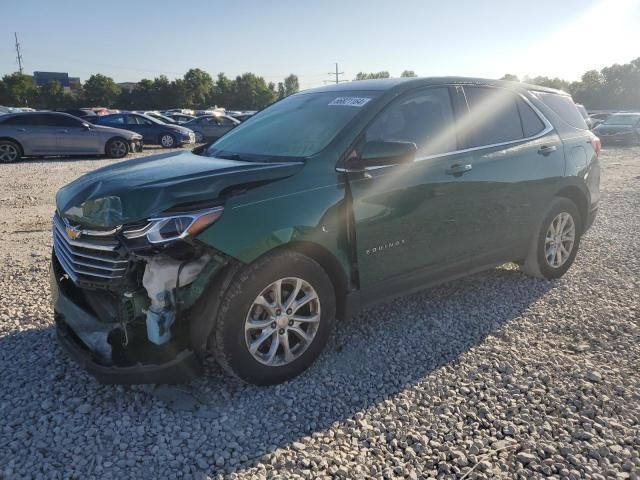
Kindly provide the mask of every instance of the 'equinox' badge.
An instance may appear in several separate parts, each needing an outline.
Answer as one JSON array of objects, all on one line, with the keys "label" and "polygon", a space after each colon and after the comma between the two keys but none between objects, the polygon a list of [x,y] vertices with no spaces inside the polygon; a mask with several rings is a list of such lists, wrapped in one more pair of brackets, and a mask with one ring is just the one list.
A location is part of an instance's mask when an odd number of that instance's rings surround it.
[{"label": "'equinox' badge", "polygon": [[375,254],[380,253],[385,250],[393,248],[398,247],[405,244],[405,240],[401,239],[383,244],[370,248],[365,251],[366,255],[371,255]]},{"label": "'equinox' badge", "polygon": [[78,239],[81,235],[82,233],[80,229],[68,225],[66,226],[65,227],[65,231],[68,237],[73,240]]}]

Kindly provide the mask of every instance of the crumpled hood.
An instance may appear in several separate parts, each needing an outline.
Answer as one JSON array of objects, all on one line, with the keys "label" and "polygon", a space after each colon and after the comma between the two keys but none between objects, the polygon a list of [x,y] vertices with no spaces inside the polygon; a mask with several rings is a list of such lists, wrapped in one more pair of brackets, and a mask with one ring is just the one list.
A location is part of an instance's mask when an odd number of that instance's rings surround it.
[{"label": "crumpled hood", "polygon": [[58,212],[73,222],[89,227],[106,228],[140,221],[180,204],[215,200],[223,189],[233,186],[275,180],[293,175],[302,168],[304,162],[264,163],[230,160],[200,156],[187,152],[176,152],[135,159],[118,163],[87,173],[60,189],[56,195],[56,204]]}]

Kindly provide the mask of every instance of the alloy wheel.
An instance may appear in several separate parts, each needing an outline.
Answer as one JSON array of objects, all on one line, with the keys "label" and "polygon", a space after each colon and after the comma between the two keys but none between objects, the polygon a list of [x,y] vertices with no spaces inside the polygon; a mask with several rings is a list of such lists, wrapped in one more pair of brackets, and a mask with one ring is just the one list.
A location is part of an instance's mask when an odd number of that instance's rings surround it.
[{"label": "alloy wheel", "polygon": [[173,146],[175,142],[173,137],[170,135],[166,134],[161,137],[161,143],[163,147],[167,147],[168,148]]},{"label": "alloy wheel", "polygon": [[291,363],[303,354],[311,344],[317,333],[321,318],[319,297],[313,287],[305,280],[295,277],[289,277],[275,281],[265,288],[256,298],[250,308],[245,321],[245,341],[250,354],[260,363],[270,366],[282,366]]},{"label": "alloy wheel", "polygon": [[548,264],[554,268],[560,268],[570,257],[575,244],[575,224],[572,216],[566,212],[561,212],[554,218],[550,224],[545,237],[545,257]]},{"label": "alloy wheel", "polygon": [[125,155],[127,150],[127,148],[124,142],[120,140],[114,140],[110,145],[110,155],[114,157],[121,157]]},{"label": "alloy wheel", "polygon": [[14,145],[8,144],[2,144],[0,147],[0,161],[5,163],[9,163],[14,161],[18,158],[19,154],[18,150]]}]

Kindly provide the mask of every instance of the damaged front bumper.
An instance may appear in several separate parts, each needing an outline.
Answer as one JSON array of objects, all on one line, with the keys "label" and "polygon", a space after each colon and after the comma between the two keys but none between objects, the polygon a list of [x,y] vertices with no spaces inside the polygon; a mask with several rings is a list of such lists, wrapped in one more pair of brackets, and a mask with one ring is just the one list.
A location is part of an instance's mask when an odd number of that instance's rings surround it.
[{"label": "damaged front bumper", "polygon": [[126,365],[114,365],[110,359],[112,334],[117,328],[117,324],[104,322],[72,300],[69,289],[75,288],[69,280],[57,274],[58,268],[54,261],[50,274],[51,292],[58,340],[61,345],[76,362],[102,383],[133,384],[165,383],[170,384],[185,383],[202,373],[202,364],[193,349],[186,348],[178,350],[176,341],[156,347],[155,358],[162,359],[157,363],[141,357],[137,362],[135,358],[129,358]]}]

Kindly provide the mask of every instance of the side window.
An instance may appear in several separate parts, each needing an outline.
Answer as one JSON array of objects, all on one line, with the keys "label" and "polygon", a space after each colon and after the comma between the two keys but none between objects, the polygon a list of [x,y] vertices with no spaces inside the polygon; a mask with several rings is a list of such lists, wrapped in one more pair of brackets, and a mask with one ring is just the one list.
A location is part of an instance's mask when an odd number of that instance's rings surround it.
[{"label": "side window", "polygon": [[128,116],[124,116],[124,124],[129,125],[138,125],[137,117],[133,115],[126,115]]},{"label": "side window", "polygon": [[436,87],[422,90],[396,100],[384,109],[381,113],[368,128],[365,137],[366,141],[394,141],[413,142],[418,147],[416,157],[426,156],[455,151],[457,149],[455,121],[449,92],[447,87]]},{"label": "side window", "polygon": [[137,120],[137,124],[149,126],[147,125],[153,125],[153,122],[141,116],[135,116],[133,117]]},{"label": "side window", "polygon": [[224,126],[230,126],[235,125],[235,122],[234,122],[230,119],[226,117],[219,117],[220,124]]},{"label": "side window", "polygon": [[125,124],[125,120],[123,116],[121,115],[110,115],[108,116],[103,116],[100,121],[100,123],[104,123],[110,125],[121,125]]},{"label": "side window", "polygon": [[544,123],[527,102],[525,102],[520,96],[517,100],[518,109],[521,118],[523,131],[525,137],[531,137],[541,132],[545,127]]},{"label": "side window", "polygon": [[56,126],[75,128],[78,128],[82,126],[82,122],[70,117],[63,115],[58,115],[52,114],[47,117],[55,117],[54,124]]},{"label": "side window", "polygon": [[565,95],[543,92],[533,92],[536,97],[552,110],[564,121],[570,125],[577,128],[587,130],[588,127],[583,117],[569,95]]},{"label": "side window", "polygon": [[2,124],[7,125],[35,125],[33,119],[33,115],[19,115],[12,117],[8,118],[3,121]]},{"label": "side window", "polygon": [[465,86],[464,90],[469,108],[468,118],[462,122],[469,131],[470,147],[477,147],[519,140],[524,137],[516,100],[517,96],[512,92],[503,88],[481,87],[473,87]]}]

